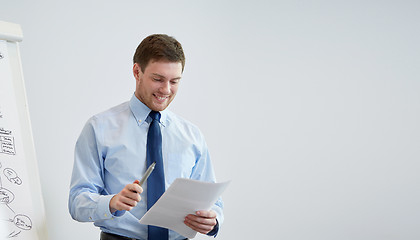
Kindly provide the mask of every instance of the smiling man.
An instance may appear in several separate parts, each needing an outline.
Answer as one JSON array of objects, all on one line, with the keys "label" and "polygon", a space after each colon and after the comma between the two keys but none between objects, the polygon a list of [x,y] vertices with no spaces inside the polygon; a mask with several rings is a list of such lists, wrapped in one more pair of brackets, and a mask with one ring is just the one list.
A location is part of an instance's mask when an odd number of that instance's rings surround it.
[{"label": "smiling man", "polygon": [[[176,96],[185,64],[185,58],[181,44],[175,38],[162,34],[155,34],[144,39],[137,48],[133,60],[133,74],[136,80],[136,88],[131,100],[96,115],[89,119],[76,142],[74,165],[69,197],[69,211],[74,220],[85,222],[92,222],[101,229],[101,240],[129,239],[174,240],[186,238],[173,231],[159,227],[142,225],[138,221],[157,200],[176,178],[188,178],[203,181],[216,182],[206,143],[199,129],[194,125],[166,109]],[[184,223],[195,231],[215,237],[223,218],[223,204],[220,198],[210,210],[202,210],[184,217]],[[138,181],[153,162],[157,165],[146,183],[140,186]]]},{"label": "smiling man", "polygon": [[182,73],[182,64],[179,62],[170,62],[165,60],[155,61],[157,60],[152,60],[143,71],[139,64],[135,63],[133,67],[134,75],[136,79],[136,90],[135,95],[138,99],[152,110],[155,111],[161,111],[165,110],[174,98],[177,92]]}]

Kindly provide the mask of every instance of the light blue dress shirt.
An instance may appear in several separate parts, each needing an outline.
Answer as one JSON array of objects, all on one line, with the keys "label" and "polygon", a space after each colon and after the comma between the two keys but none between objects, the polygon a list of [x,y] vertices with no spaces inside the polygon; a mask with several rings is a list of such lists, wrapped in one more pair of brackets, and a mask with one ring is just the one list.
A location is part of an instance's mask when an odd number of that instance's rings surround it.
[{"label": "light blue dress shirt", "polygon": [[[142,200],[130,211],[118,211],[111,215],[109,207],[110,199],[128,184],[142,177],[146,170],[146,150],[147,134],[151,118],[147,116],[151,110],[133,95],[131,100],[90,118],[83,129],[76,143],[74,164],[69,197],[69,211],[74,220],[85,222],[92,222],[103,231],[137,239],[147,239],[147,225],[142,225],[138,221],[147,211],[146,201],[147,181],[143,186]],[[162,150],[164,166],[166,190],[176,178],[187,178],[210,182],[216,181],[205,140],[201,132],[196,126],[167,110],[163,110],[161,114]],[[212,209],[216,212],[219,225],[223,222],[223,203],[219,198]],[[176,232],[169,230],[169,239],[185,239]]]}]

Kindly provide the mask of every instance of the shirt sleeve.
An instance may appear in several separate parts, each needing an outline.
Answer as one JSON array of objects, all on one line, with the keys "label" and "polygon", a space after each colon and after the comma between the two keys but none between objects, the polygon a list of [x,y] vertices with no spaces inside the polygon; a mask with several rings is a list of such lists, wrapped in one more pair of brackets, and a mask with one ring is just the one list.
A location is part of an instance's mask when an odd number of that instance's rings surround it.
[{"label": "shirt sleeve", "polygon": [[109,219],[115,216],[111,214],[109,207],[109,202],[114,195],[108,195],[104,189],[103,174],[103,160],[101,156],[101,150],[98,143],[98,129],[95,129],[95,119],[93,118],[87,122],[80,135],[76,143],[75,150],[73,171],[71,181],[68,206],[69,207],[69,211],[73,219],[83,222],[88,222]]},{"label": "shirt sleeve", "polygon": [[[207,145],[201,133],[200,134],[200,139],[201,147],[198,149],[202,149],[201,150],[197,157],[196,163],[193,169],[192,173],[191,178],[197,180],[209,182],[216,182],[216,180]],[[224,205],[221,197],[220,196],[214,204],[211,209],[217,214],[217,228],[214,228],[215,232],[212,231],[212,235],[216,235],[218,230],[220,226],[224,220],[223,209]]]}]

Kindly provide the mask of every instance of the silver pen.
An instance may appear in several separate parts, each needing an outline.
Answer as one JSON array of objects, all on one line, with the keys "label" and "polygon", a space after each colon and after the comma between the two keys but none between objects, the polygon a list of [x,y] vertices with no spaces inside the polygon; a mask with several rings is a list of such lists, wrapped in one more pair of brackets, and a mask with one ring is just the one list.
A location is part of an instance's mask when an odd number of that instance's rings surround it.
[{"label": "silver pen", "polygon": [[142,186],[144,182],[145,182],[152,172],[153,171],[156,164],[156,162],[153,162],[149,167],[146,172],[144,176],[143,176],[138,184],[141,186]]}]

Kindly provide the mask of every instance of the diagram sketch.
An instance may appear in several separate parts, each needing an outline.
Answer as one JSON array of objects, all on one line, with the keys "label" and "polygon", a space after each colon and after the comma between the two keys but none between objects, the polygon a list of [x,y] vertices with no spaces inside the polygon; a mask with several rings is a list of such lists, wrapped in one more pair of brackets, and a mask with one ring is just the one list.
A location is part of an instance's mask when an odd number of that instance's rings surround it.
[{"label": "diagram sketch", "polygon": [[[18,237],[22,231],[32,230],[32,221],[29,216],[20,213],[16,213],[10,205],[15,199],[15,194],[9,189],[3,187],[3,174],[9,182],[14,185],[18,186],[22,184],[22,180],[21,179],[16,172],[16,171],[11,168],[4,168],[2,176],[0,173],[0,207],[4,205],[6,209],[5,213],[9,217],[3,220],[10,223],[9,229],[10,233],[5,237],[10,238],[14,238]],[[0,169],[3,167],[0,161]]]},{"label": "diagram sketch", "polygon": [[15,147],[14,137],[12,136],[12,132],[9,130],[5,130],[4,128],[0,128],[0,153],[14,155],[16,154]]},{"label": "diagram sketch", "polygon": [[17,184],[15,185],[20,185],[22,184],[22,180],[18,177],[16,172],[13,169],[9,168],[5,168],[3,172],[4,172],[4,174],[8,180],[12,183]]}]

